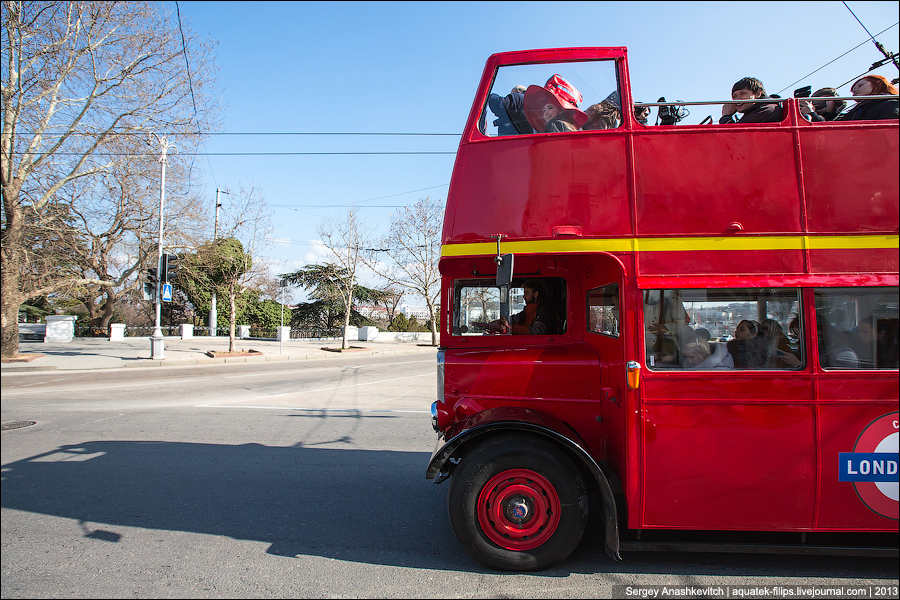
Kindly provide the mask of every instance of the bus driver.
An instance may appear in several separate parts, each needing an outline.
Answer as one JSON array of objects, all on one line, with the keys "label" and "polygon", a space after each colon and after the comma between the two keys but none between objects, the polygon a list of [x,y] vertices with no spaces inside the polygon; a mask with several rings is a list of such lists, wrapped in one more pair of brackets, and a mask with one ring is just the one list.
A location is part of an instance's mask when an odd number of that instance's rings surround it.
[{"label": "bus driver", "polygon": [[523,290],[525,305],[523,310],[511,316],[509,322],[502,318],[482,325],[488,333],[501,334],[511,333],[518,335],[545,335],[555,333],[557,329],[549,304],[545,302],[545,294],[542,282],[531,278],[524,283]]}]

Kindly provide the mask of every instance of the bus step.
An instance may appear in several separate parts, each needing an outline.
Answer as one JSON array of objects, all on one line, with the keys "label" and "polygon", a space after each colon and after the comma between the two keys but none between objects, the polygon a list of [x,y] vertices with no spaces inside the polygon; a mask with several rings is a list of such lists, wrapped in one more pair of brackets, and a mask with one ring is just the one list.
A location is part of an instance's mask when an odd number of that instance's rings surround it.
[{"label": "bus step", "polygon": [[694,542],[633,541],[620,542],[620,551],[625,552],[679,552],[773,554],[817,555],[825,556],[832,555],[861,557],[898,558],[898,547],[813,545],[791,544],[767,544],[763,543],[753,544],[729,544]]}]

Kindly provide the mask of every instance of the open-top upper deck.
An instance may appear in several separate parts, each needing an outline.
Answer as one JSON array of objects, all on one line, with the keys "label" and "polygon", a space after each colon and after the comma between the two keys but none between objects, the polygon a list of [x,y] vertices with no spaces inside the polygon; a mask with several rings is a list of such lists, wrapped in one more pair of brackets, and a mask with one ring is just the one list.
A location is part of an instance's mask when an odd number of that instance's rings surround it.
[{"label": "open-top upper deck", "polygon": [[[784,119],[778,123],[645,126],[634,119],[625,48],[576,48],[501,53],[489,57],[461,140],[447,202],[443,234],[443,256],[491,254],[496,251],[495,236],[502,233],[503,252],[527,253],[588,252],[638,252],[638,275],[766,273],[801,274],[832,273],[896,273],[898,268],[898,124],[897,120],[810,123],[800,113],[797,99],[783,99]],[[613,70],[622,108],[620,126],[613,129],[500,136],[486,135],[479,126],[499,68],[544,62],[565,77],[566,62],[603,61]]]}]

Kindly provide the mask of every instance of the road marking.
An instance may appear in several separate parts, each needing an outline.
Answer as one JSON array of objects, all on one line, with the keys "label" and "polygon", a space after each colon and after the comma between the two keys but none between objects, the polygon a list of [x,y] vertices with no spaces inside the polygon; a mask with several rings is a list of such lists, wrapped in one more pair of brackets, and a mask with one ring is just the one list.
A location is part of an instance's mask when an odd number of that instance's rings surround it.
[{"label": "road marking", "polygon": [[414,375],[384,379],[372,381],[365,381],[344,385],[332,386],[309,390],[305,389],[276,394],[269,394],[264,397],[271,398],[290,396],[305,393],[314,393],[324,391],[338,391],[343,389],[365,385],[372,385],[380,383],[391,382],[406,379],[422,377],[434,377],[434,373],[424,373]]},{"label": "road marking", "polygon": [[32,387],[38,385],[49,385],[61,381],[65,380],[67,378],[61,377],[62,378],[57,378],[46,381],[38,382],[31,383],[18,386],[14,389],[29,387]]},{"label": "road marking", "polygon": [[284,406],[258,405],[229,405],[204,404],[194,406],[197,408],[217,408],[240,409],[282,410],[303,411],[322,413],[327,413],[331,412],[340,413],[399,413],[422,414],[429,414],[430,411],[420,410],[373,409],[337,409]]},{"label": "road marking", "polygon": [[[294,372],[298,375],[316,371],[325,371],[338,369],[342,370],[357,369],[380,369],[386,366],[413,364],[435,364],[433,359],[431,360],[425,360],[394,362],[385,364],[375,364],[353,365],[349,366],[345,365],[339,365],[324,367],[316,367],[304,369],[299,369]],[[257,377],[277,375],[283,374],[284,370],[280,369],[274,369],[271,371],[241,375],[238,374],[225,376],[211,375],[205,377],[214,377],[217,379],[240,379],[252,377]]]},{"label": "road marking", "polygon": [[178,383],[195,382],[199,378],[181,378],[177,379],[167,379],[159,381],[137,381],[125,384],[107,385],[109,384],[81,386],[77,383],[73,383],[66,385],[51,386],[47,388],[40,388],[24,390],[11,389],[6,392],[15,395],[24,395],[45,393],[49,391],[68,391],[74,393],[85,391],[119,389],[139,387],[150,387],[160,385],[165,385]]}]

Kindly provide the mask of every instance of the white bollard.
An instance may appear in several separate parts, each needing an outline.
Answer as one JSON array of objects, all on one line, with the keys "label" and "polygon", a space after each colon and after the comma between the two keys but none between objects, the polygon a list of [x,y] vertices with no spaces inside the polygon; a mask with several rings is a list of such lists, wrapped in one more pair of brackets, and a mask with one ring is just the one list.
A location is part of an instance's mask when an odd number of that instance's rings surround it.
[{"label": "white bollard", "polygon": [[194,324],[180,324],[180,334],[182,339],[188,339],[193,338],[193,334]]},{"label": "white bollard", "polygon": [[46,325],[45,342],[71,342],[74,338],[74,324],[77,317],[69,315],[49,315],[45,317]]},{"label": "white bollard", "polygon": [[245,339],[250,337],[250,325],[236,325],[237,331],[236,333],[238,338]]},{"label": "white bollard", "polygon": [[290,335],[291,327],[287,326],[283,326],[276,329],[276,339],[279,341],[290,341]]},{"label": "white bollard", "polygon": [[359,328],[358,337],[360,341],[371,341],[376,339],[378,335],[379,331],[377,327],[371,326],[366,326]]},{"label": "white bollard", "polygon": [[110,327],[109,341],[124,341],[125,335],[126,324],[122,323],[112,323]]}]

